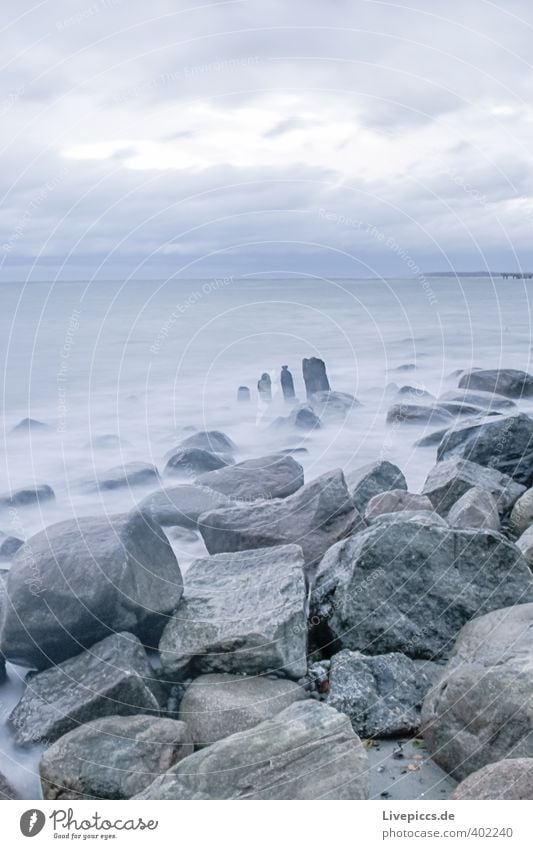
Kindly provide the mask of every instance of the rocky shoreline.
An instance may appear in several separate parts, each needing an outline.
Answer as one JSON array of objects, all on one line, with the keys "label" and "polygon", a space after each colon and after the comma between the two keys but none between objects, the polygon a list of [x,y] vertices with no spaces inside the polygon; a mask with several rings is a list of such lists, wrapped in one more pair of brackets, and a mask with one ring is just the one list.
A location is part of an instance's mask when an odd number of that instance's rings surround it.
[{"label": "rocky shoreline", "polygon": [[[16,745],[44,747],[39,766],[43,797],[50,799],[388,799],[405,774],[404,791],[418,798],[438,786],[436,798],[533,798],[533,418],[518,410],[514,402],[533,396],[533,375],[510,369],[478,369],[458,375],[458,387],[437,399],[410,386],[401,387],[386,417],[408,435],[411,423],[434,424],[435,463],[420,492],[409,492],[403,471],[385,458],[348,473],[336,468],[307,482],[295,447],[239,461],[239,445],[219,430],[194,433],[167,453],[163,484],[153,464],[134,463],[112,469],[85,485],[102,489],[143,484],[154,488],[129,514],[64,520],[24,541],[0,537],[6,566],[0,577],[0,688],[6,677],[6,662],[28,668],[25,691],[7,720]],[[286,438],[327,426],[360,405],[354,397],[331,390],[323,362],[304,360],[307,404],[297,404],[291,374],[283,370],[289,413],[270,426]],[[207,550],[183,575],[167,536],[170,530],[195,534]],[[55,498],[51,486],[41,486],[0,496],[0,511]],[[17,796],[8,776],[0,777],[0,799]],[[267,404],[269,387],[264,373],[257,389]],[[239,387],[240,402],[247,402],[251,394]]]}]

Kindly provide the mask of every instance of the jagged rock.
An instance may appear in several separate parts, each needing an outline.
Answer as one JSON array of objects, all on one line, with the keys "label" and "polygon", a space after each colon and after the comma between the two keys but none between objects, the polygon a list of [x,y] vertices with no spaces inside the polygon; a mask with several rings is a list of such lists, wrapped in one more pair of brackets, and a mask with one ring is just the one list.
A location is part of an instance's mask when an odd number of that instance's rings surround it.
[{"label": "jagged rock", "polygon": [[343,650],[332,657],[329,675],[329,693],[327,699],[328,705],[349,716],[354,730],[359,736],[365,738],[396,736],[417,733],[420,721],[420,708],[431,683],[429,678],[411,659],[400,653],[393,653],[375,656],[366,656],[358,652]]},{"label": "jagged rock", "polygon": [[151,464],[134,461],[117,466],[97,475],[94,485],[97,489],[103,491],[135,486],[139,485],[154,484],[159,481],[159,474],[157,468]]},{"label": "jagged rock", "polygon": [[240,551],[289,543],[295,543],[302,546],[307,569],[314,566],[333,543],[353,532],[365,528],[365,523],[353,505],[341,470],[335,470],[316,479],[285,500],[242,505],[209,512],[200,517],[198,526],[208,550],[212,554],[231,551]]},{"label": "jagged rock", "polygon": [[[507,757],[518,758],[533,758],[533,737],[531,730],[533,723],[533,604],[527,603],[496,610],[467,623],[459,634],[451,660],[425,698],[422,711],[422,728],[427,747],[434,760],[444,769],[460,780],[484,766]],[[525,594],[523,601],[531,600]]]},{"label": "jagged rock", "polygon": [[257,387],[260,399],[265,402],[270,402],[272,399],[272,391],[271,378],[269,374],[265,372],[261,376],[261,377],[257,384]]},{"label": "jagged rock", "polygon": [[355,409],[363,406],[355,397],[347,393],[332,391],[321,391],[312,394],[309,399],[315,414],[319,417],[320,421],[336,420],[343,419]]},{"label": "jagged rock", "polygon": [[5,535],[0,532],[0,559],[11,559],[18,550],[23,545],[23,541],[14,536]]},{"label": "jagged rock", "polygon": [[30,418],[24,418],[12,429],[12,433],[16,433],[20,434],[25,433],[43,433],[50,432],[54,429],[49,425],[38,420]]},{"label": "jagged rock", "polygon": [[171,719],[138,715],[134,716],[111,716],[86,723],[62,736],[42,756],[39,767],[44,800],[129,799],[149,786],[153,780],[194,751],[190,733],[185,723]]},{"label": "jagged rock", "polygon": [[311,595],[311,624],[317,624],[316,639],[323,646],[332,645],[373,654],[399,651],[413,658],[437,659],[447,655],[460,628],[471,617],[504,605],[533,600],[533,578],[526,562],[519,550],[502,536],[492,531],[463,531],[417,522],[380,522],[330,548],[321,562]]},{"label": "jagged rock", "polygon": [[203,449],[193,448],[185,448],[177,451],[169,458],[165,468],[165,474],[169,474],[184,477],[193,478],[201,474],[227,467],[229,465],[228,461],[224,456],[212,453]]},{"label": "jagged rock", "polygon": [[533,758],[519,758],[511,757],[483,767],[465,778],[455,789],[449,798],[456,800],[533,800]]},{"label": "jagged rock", "polygon": [[330,391],[330,386],[326,371],[326,367],[324,361],[318,358],[312,357],[308,359],[303,358],[302,365],[303,377],[305,385],[307,398],[311,400],[312,396],[316,393],[324,391]]},{"label": "jagged rock", "polygon": [[507,514],[515,502],[524,491],[524,487],[516,482],[509,476],[498,471],[460,458],[452,457],[436,464],[427,476],[422,492],[430,499],[436,511],[445,517],[457,501],[469,490],[474,487],[482,489],[494,496],[500,515],[503,516]]},{"label": "jagged rock", "polygon": [[463,403],[473,405],[480,407],[488,411],[492,411],[514,407],[516,406],[514,401],[501,395],[497,395],[491,392],[475,391],[457,389],[446,392],[439,396],[439,402],[447,401]]},{"label": "jagged rock", "polygon": [[517,546],[523,554],[529,564],[533,567],[533,526],[526,529],[516,542]]},{"label": "jagged rock", "polygon": [[491,493],[479,487],[475,486],[468,490],[451,508],[448,515],[448,521],[451,526],[457,528],[479,528],[492,529],[496,531],[500,530],[500,520],[497,502]]},{"label": "jagged rock", "polygon": [[286,800],[368,799],[368,772],[366,751],[353,731],[348,717],[314,700],[305,700],[293,704],[275,716],[249,730],[232,735],[195,753],[159,778],[136,798],[145,799],[233,799]]},{"label": "jagged rock", "polygon": [[20,665],[43,668],[74,655],[116,630],[131,630],[151,646],[156,645],[162,629],[181,598],[183,585],[179,567],[171,547],[161,528],[146,514],[136,511],[131,514],[103,518],[85,517],[69,520],[50,526],[27,541],[14,556],[7,580],[8,603],[0,636],[0,649],[8,659]]},{"label": "jagged rock", "polygon": [[419,424],[430,424],[453,423],[453,417],[449,412],[437,405],[432,405],[410,404],[403,403],[391,405],[386,418],[387,423]]},{"label": "jagged rock", "polygon": [[471,390],[479,390],[496,393],[505,397],[514,398],[531,397],[533,393],[533,376],[523,371],[514,369],[480,369],[468,372],[462,376],[458,387]]},{"label": "jagged rock", "polygon": [[5,508],[28,506],[44,503],[48,501],[55,500],[55,494],[52,488],[48,485],[38,485],[30,487],[23,488],[0,495],[0,509]]},{"label": "jagged rock", "polygon": [[306,670],[307,605],[302,552],[298,545],[290,545],[241,553],[223,554],[196,560],[186,573],[184,597],[165,629],[159,647],[164,675],[171,680],[182,680],[187,677],[213,672],[243,673],[252,675],[273,672],[281,676],[299,678]]},{"label": "jagged rock", "polygon": [[215,431],[200,431],[189,436],[180,443],[179,448],[197,448],[217,454],[228,454],[232,455],[237,449],[236,445],[227,435],[222,432],[214,430]]},{"label": "jagged rock", "polygon": [[20,798],[16,790],[12,786],[6,777],[0,771],[0,800],[17,800]]},{"label": "jagged rock", "polygon": [[288,365],[282,365],[282,369],[280,375],[280,382],[284,398],[289,401],[295,398],[295,394],[293,378],[291,373],[288,369]]},{"label": "jagged rock", "polygon": [[237,393],[237,402],[243,402],[247,403],[251,401],[251,396],[249,387],[245,386],[239,386]]},{"label": "jagged rock", "polygon": [[294,493],[304,485],[304,472],[302,466],[290,455],[273,454],[266,456],[252,459],[221,469],[203,474],[196,478],[195,483],[222,493],[236,500],[246,501],[268,499],[285,498]]},{"label": "jagged rock", "polygon": [[430,500],[426,496],[409,492],[403,489],[394,489],[394,490],[382,492],[372,497],[368,503],[365,512],[365,521],[370,522],[378,516],[382,514],[386,514],[404,511],[433,511],[433,506]]},{"label": "jagged rock", "polygon": [[383,459],[366,465],[346,474],[346,480],[347,486],[356,508],[363,515],[368,503],[375,495],[391,490],[407,490],[407,483],[403,474],[397,466]]},{"label": "jagged rock", "polygon": [[234,502],[226,496],[209,488],[192,484],[184,484],[173,487],[165,488],[148,495],[138,504],[138,510],[148,513],[158,523],[163,526],[179,526],[185,528],[196,528],[201,514],[213,510],[231,506]]},{"label": "jagged rock", "polygon": [[95,645],[91,649],[43,672],[29,673],[26,679],[27,686],[21,699],[10,715],[8,722],[19,745],[38,743],[49,744],[76,727],[94,719],[116,714],[124,716],[145,713],[157,714],[160,708],[150,686],[155,677],[151,669],[144,649],[137,637],[132,634],[123,632],[113,634]]},{"label": "jagged rock", "polygon": [[522,534],[533,522],[533,487],[524,491],[515,502],[510,517],[510,524],[512,529],[515,534]]},{"label": "jagged rock", "polygon": [[306,697],[305,691],[295,682],[280,678],[219,674],[211,674],[198,677],[188,686],[180,706],[180,718],[187,724],[196,748],[212,744],[232,734],[246,730],[274,716],[289,705]]},{"label": "jagged rock", "polygon": [[436,512],[432,510],[403,510],[395,512],[379,514],[373,517],[369,523],[373,525],[386,522],[405,522],[416,523],[426,525],[439,525],[443,527],[449,527],[448,522]]}]

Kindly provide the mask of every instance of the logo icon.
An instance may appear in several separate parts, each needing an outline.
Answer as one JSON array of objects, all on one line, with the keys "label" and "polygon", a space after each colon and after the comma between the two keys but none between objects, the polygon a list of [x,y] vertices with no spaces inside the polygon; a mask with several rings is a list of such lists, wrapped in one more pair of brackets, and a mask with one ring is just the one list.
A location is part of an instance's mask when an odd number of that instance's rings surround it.
[{"label": "logo icon", "polygon": [[46,821],[45,813],[37,809],[30,809],[22,814],[20,821],[20,829],[23,835],[27,837],[33,837],[40,833],[44,826]]}]

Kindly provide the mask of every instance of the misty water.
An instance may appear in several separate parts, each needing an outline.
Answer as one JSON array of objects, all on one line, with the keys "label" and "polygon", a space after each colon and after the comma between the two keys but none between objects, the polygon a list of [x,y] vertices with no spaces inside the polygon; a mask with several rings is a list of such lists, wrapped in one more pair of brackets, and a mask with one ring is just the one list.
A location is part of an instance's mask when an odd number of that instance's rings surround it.
[{"label": "misty water", "polygon": [[[421,387],[436,396],[458,385],[454,370],[475,367],[512,367],[530,370],[531,344],[530,302],[533,281],[434,278],[404,280],[241,279],[9,284],[0,284],[0,344],[4,363],[2,492],[36,482],[50,484],[57,495],[54,502],[0,514],[0,532],[26,538],[46,526],[72,516],[108,515],[128,510],[155,486],[89,493],[86,481],[103,470],[134,460],[152,463],[163,473],[165,454],[193,429],[218,429],[227,433],[239,447],[238,460],[304,444],[309,453],[298,455],[308,481],[337,466],[347,471],[383,457],[401,466],[413,491],[419,490],[435,458],[435,448],[414,448],[414,441],[439,428],[434,425],[386,426],[387,407],[398,400],[392,385]],[[293,371],[298,399],[305,400],[300,360],[311,355],[325,359],[332,388],[355,395],[362,404],[342,423],[333,423],[309,435],[268,428],[274,417],[288,414],[278,383],[282,363]],[[8,665],[9,682],[0,688],[0,769],[27,798],[38,796],[37,751],[14,748],[4,721],[21,693],[23,672]],[[182,568],[205,550],[200,540],[168,535]],[[267,407],[257,402],[256,382],[264,370],[272,374],[274,399]],[[12,428],[25,416],[47,423],[51,429],[14,435]],[[119,448],[94,447],[99,437],[114,434],[122,439]],[[252,403],[239,405],[236,399],[239,384],[252,388]]]}]

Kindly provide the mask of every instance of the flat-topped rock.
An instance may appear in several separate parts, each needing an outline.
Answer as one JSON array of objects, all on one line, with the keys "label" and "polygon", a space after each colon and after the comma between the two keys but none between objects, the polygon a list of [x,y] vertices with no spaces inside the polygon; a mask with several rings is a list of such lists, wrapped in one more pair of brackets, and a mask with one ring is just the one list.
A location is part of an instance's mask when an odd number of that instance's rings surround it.
[{"label": "flat-topped rock", "polygon": [[228,454],[232,455],[237,449],[236,444],[227,435],[220,431],[214,430],[209,431],[200,431],[193,434],[183,440],[180,444],[180,448],[197,448],[217,454]]},{"label": "flat-topped rock", "polygon": [[457,528],[480,528],[491,529],[496,531],[500,530],[500,518],[497,503],[493,495],[488,491],[476,486],[468,490],[451,508],[448,514],[448,521],[451,526]]},{"label": "flat-topped rock", "polygon": [[452,414],[437,404],[418,404],[402,403],[400,404],[395,404],[389,408],[386,419],[387,423],[416,424],[452,424],[454,420]]},{"label": "flat-topped rock", "polygon": [[6,493],[0,494],[0,509],[6,509],[14,507],[19,507],[32,506],[55,500],[55,494],[53,489],[48,485],[42,484],[18,489]]},{"label": "flat-topped rock", "polygon": [[531,397],[533,393],[533,376],[526,372],[515,369],[476,369],[465,374],[460,378],[459,387],[470,390],[481,390],[487,392],[492,392],[506,397],[513,398]]},{"label": "flat-topped rock", "polygon": [[354,410],[362,406],[361,402],[351,394],[347,393],[329,390],[331,391],[321,391],[313,393],[309,398],[312,408],[322,422],[342,420]]},{"label": "flat-topped rock", "polygon": [[156,466],[148,463],[133,461],[122,465],[116,466],[98,474],[95,479],[94,484],[95,488],[102,491],[149,484],[159,482],[159,474]]},{"label": "flat-topped rock", "polygon": [[381,514],[405,511],[418,511],[433,510],[433,506],[430,500],[426,496],[409,492],[403,489],[395,489],[380,493],[372,497],[366,507],[365,514],[365,521],[370,522]]},{"label": "flat-topped rock", "polygon": [[235,503],[226,496],[209,488],[193,484],[184,484],[162,489],[148,495],[138,504],[138,510],[147,513],[162,526],[180,526],[186,528],[196,528],[200,515],[209,511],[231,506]]},{"label": "flat-topped rock", "polygon": [[281,498],[285,498],[300,489],[304,483],[304,472],[302,467],[291,455],[274,454],[249,460],[215,471],[203,474],[196,478],[195,483],[208,487],[224,494],[234,499],[243,501]]},{"label": "flat-topped rock", "polygon": [[445,392],[439,396],[439,402],[446,401],[456,402],[474,405],[482,408],[486,410],[498,410],[511,408],[516,406],[514,401],[502,395],[498,395],[492,392],[479,391],[475,391],[464,389],[456,389]]},{"label": "flat-topped rock", "polygon": [[487,491],[495,498],[499,513],[502,517],[509,512],[516,501],[525,490],[524,486],[514,481],[511,477],[496,470],[458,457],[452,457],[438,463],[432,468],[427,477],[422,491],[430,500],[435,508],[441,515],[446,516],[455,503],[469,490],[474,487]]},{"label": "flat-topped rock", "polygon": [[189,478],[194,478],[201,474],[210,472],[227,467],[231,462],[231,458],[202,449],[191,447],[179,449],[172,453],[167,462],[165,468],[165,474]]}]

